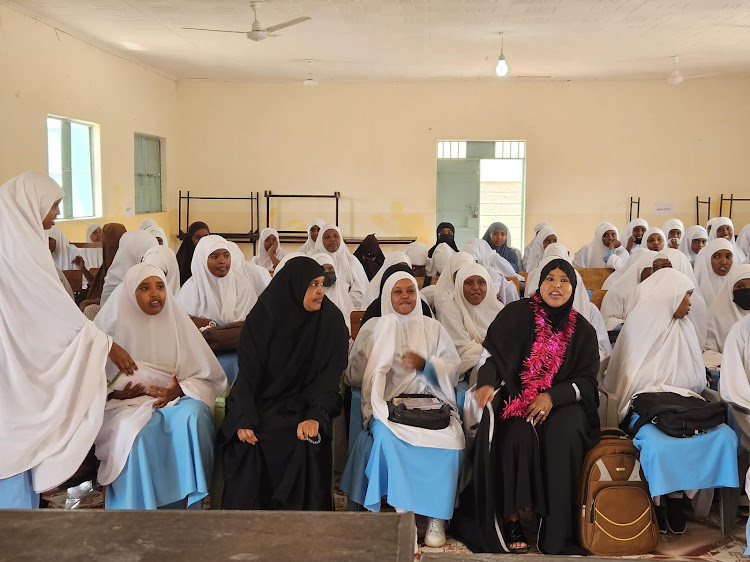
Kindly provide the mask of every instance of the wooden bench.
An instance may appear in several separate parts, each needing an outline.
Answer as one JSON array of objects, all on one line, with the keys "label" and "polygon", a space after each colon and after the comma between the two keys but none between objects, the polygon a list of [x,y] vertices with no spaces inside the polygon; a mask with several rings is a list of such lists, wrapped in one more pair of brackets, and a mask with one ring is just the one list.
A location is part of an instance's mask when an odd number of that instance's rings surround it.
[{"label": "wooden bench", "polygon": [[614,270],[607,268],[576,268],[581,277],[586,289],[592,290],[601,289],[604,282],[612,273]]},{"label": "wooden bench", "polygon": [[77,270],[66,270],[62,272],[70,285],[73,292],[75,294],[79,293],[82,289],[83,275],[81,271]]},{"label": "wooden bench", "polygon": [[506,279],[514,284],[516,288],[520,295],[520,281],[517,277],[505,276]]},{"label": "wooden bench", "polygon": [[591,302],[599,309],[601,309],[602,302],[604,297],[608,290],[596,289],[592,290]]},{"label": "wooden bench", "polygon": [[350,316],[351,332],[351,339],[354,340],[356,339],[357,335],[360,330],[365,311],[352,311]]}]

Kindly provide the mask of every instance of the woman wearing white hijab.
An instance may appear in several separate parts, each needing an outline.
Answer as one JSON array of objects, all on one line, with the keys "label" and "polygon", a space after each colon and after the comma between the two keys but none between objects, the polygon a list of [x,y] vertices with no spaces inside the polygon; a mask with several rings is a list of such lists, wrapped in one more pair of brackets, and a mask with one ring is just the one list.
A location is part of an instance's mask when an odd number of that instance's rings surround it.
[{"label": "woman wearing white hijab", "polygon": [[729,280],[722,288],[714,300],[708,317],[707,334],[705,349],[721,353],[723,352],[725,340],[732,327],[750,313],[750,265],[746,264],[733,266],[728,276]]},{"label": "woman wearing white hijab", "polygon": [[644,246],[645,238],[644,234],[649,228],[648,222],[641,218],[637,218],[630,221],[624,230],[623,243],[625,246],[627,251],[630,253]]},{"label": "woman wearing white hijab", "polygon": [[420,282],[426,275],[426,271],[429,261],[428,250],[425,244],[415,241],[408,245],[404,253],[411,259],[413,274]]},{"label": "woman wearing white hijab", "polygon": [[409,257],[403,252],[392,252],[386,256],[383,264],[380,269],[369,283],[362,299],[360,308],[365,309],[375,300],[380,296],[380,286],[383,274],[390,266],[401,263],[411,268],[412,263]]},{"label": "woman wearing white hijab", "polygon": [[[372,511],[379,511],[382,497],[398,510],[413,511],[429,518],[425,541],[428,546],[441,546],[445,541],[444,524],[452,516],[462,453],[465,443],[458,415],[454,388],[458,381],[460,360],[450,336],[438,321],[424,317],[418,305],[420,299],[415,279],[404,271],[388,277],[383,288],[382,317],[364,324],[350,353],[349,365],[344,375],[345,384],[362,388],[362,414],[366,431],[360,433],[349,457],[341,485],[352,500]],[[390,422],[387,402],[403,393],[432,394],[451,407],[452,413],[448,427],[440,430],[432,430]]]},{"label": "woman wearing white hijab", "polygon": [[167,239],[166,232],[161,227],[157,226],[152,226],[141,230],[143,230],[151,234],[155,237],[159,245],[166,245]]},{"label": "woman wearing white hijab", "polygon": [[628,303],[635,289],[641,281],[644,269],[650,269],[657,254],[649,250],[641,250],[633,259],[631,264],[622,276],[608,288],[603,298],[600,310],[607,330],[613,330],[625,321]]},{"label": "woman wearing white hijab", "polygon": [[132,373],[135,365],[128,354],[82,315],[60,284],[44,230],[50,228],[58,214],[63,191],[46,173],[26,172],[0,186],[0,238],[5,241],[0,247],[0,294],[2,314],[0,318],[0,476],[0,509],[39,507],[39,493],[59,485],[75,473],[88,453],[100,428],[106,396],[106,382],[102,375],[108,356],[122,368]]},{"label": "woman wearing white hijab", "polygon": [[666,236],[666,246],[674,249],[678,249],[681,241],[685,234],[685,230],[684,223],[679,219],[673,218],[667,220],[663,225],[662,230]]},{"label": "woman wearing white hijab", "polygon": [[746,224],[741,231],[737,238],[736,242],[740,249],[750,258],[750,224]]},{"label": "woman wearing white hijab", "polygon": [[490,274],[498,299],[506,305],[519,299],[519,295],[514,284],[507,280],[505,276],[516,277],[523,281],[524,279],[515,272],[509,262],[493,251],[487,242],[482,239],[470,239],[462,246],[461,251],[471,254],[477,262],[485,267]]},{"label": "woman wearing white hijab", "polygon": [[166,278],[159,267],[142,262],[129,270],[116,299],[111,299],[97,315],[96,324],[109,335],[126,343],[139,367],[132,383],[117,383],[119,369],[109,361],[106,369],[107,379],[112,385],[101,429],[96,440],[96,455],[101,462],[96,480],[107,486],[105,504],[107,509],[155,509],[159,507],[200,507],[200,501],[208,494],[213,466],[214,436],[212,414],[216,398],[227,393],[226,378],[218,361],[200,333],[166,287]]},{"label": "woman wearing white hijab", "polygon": [[119,248],[105,278],[100,303],[103,306],[111,296],[113,292],[122,282],[128,270],[133,266],[141,262],[146,252],[151,248],[158,246],[156,238],[151,234],[143,230],[130,231],[123,234],[119,242]]},{"label": "woman wearing white hijab", "polygon": [[695,263],[698,253],[700,253],[707,243],[708,235],[705,228],[699,225],[695,225],[688,228],[686,234],[680,239],[679,249],[689,260],[692,266]]},{"label": "woman wearing white hijab", "polygon": [[300,254],[309,255],[316,253],[315,247],[316,241],[321,229],[327,224],[324,219],[314,218],[307,224],[307,240],[298,251]]},{"label": "woman wearing white hijab", "polygon": [[333,260],[329,254],[320,253],[309,256],[324,268],[324,279],[325,294],[339,309],[344,317],[348,329],[351,333],[351,313],[355,310],[354,305],[349,294],[349,287],[346,282],[338,278],[335,269],[335,265]]},{"label": "woman wearing white hijab", "polygon": [[288,252],[281,248],[278,232],[272,228],[266,228],[261,231],[257,247],[257,255],[253,257],[252,262],[265,268],[270,272],[273,272],[278,264]]},{"label": "woman wearing white hijab", "polygon": [[629,256],[627,251],[620,243],[618,239],[618,230],[613,224],[605,222],[597,226],[594,238],[591,242],[581,248],[576,252],[572,263],[575,267],[586,268],[602,268],[607,267],[611,269],[617,269],[628,266],[629,260]]},{"label": "woman wearing white hijab", "polygon": [[102,225],[98,223],[91,223],[88,227],[84,242],[90,244],[98,244],[98,247],[84,248],[76,248],[83,259],[87,269],[98,268],[102,265],[103,257],[103,250],[101,242],[102,232]]},{"label": "woman wearing white hijab", "polygon": [[[581,314],[592,326],[596,331],[600,362],[610,356],[612,351],[612,347],[602,314],[598,308],[590,301],[587,290],[580,274],[576,271],[577,281],[573,304],[573,308]],[[553,242],[544,251],[543,256],[537,268],[529,274],[526,285],[526,294],[530,295],[536,292],[541,282],[541,273],[547,264],[556,259],[564,259],[570,263],[569,252],[563,244]]]},{"label": "woman wearing white hijab", "polygon": [[[435,285],[431,287],[432,291],[429,294],[428,304],[431,304],[436,311],[445,301],[453,300],[455,285],[455,278],[459,269],[465,265],[475,264],[476,262],[472,254],[463,251],[452,254],[448,267],[440,277]],[[427,287],[419,293],[424,297],[427,292]],[[489,289],[492,294],[496,294],[496,291],[492,285]]]},{"label": "woman wearing white hijab", "polygon": [[557,242],[557,237],[555,231],[550,227],[545,227],[537,233],[537,235],[529,246],[529,251],[527,256],[524,260],[524,271],[531,272],[538,268],[545,250],[549,245]]},{"label": "woman wearing white hijab", "polygon": [[529,271],[526,265],[529,258],[531,249],[539,234],[543,229],[548,228],[554,231],[553,227],[548,223],[538,223],[534,225],[534,237],[525,248],[523,252],[522,260],[523,266],[523,271]]},{"label": "woman wearing white hijab", "polygon": [[[706,375],[698,339],[693,325],[686,317],[690,309],[690,294],[695,286],[686,276],[671,268],[664,268],[655,272],[637,288],[634,305],[620,334],[609,364],[604,382],[605,388],[619,399],[618,419],[624,420],[634,395],[649,392],[672,392],[684,395],[699,396],[706,387]],[[687,439],[669,437],[650,422],[637,431],[633,444],[640,450],[640,460],[652,497],[690,490],[737,486],[737,440],[733,430],[724,424]],[[685,524],[681,498],[675,500],[668,496],[666,514],[668,528],[678,534],[684,532]]]},{"label": "woman wearing white hijab", "polygon": [[720,238],[724,238],[731,242],[734,249],[735,259],[735,263],[744,263],[747,259],[747,255],[740,247],[737,243],[734,236],[734,229],[733,222],[728,217],[717,217],[713,223],[713,227],[709,235],[708,242]]},{"label": "woman wearing white hijab", "polygon": [[694,274],[707,306],[711,307],[712,303],[724,285],[728,282],[730,273],[734,263],[734,245],[729,241],[723,238],[711,240],[697,256],[694,267]]},{"label": "woman wearing white hijab", "polygon": [[224,325],[236,322],[244,322],[245,318],[257,301],[257,296],[250,282],[242,276],[231,273],[232,265],[230,247],[225,239],[217,235],[209,235],[202,238],[196,247],[191,264],[192,276],[182,287],[176,299],[187,313],[193,318],[197,325],[207,325],[211,321]]},{"label": "woman wearing white hijab", "polygon": [[329,255],[333,261],[337,277],[346,282],[350,287],[350,296],[356,310],[361,309],[362,298],[367,288],[369,281],[362,265],[358,259],[350,253],[337,226],[328,224],[321,229],[316,242],[316,253],[323,253]]},{"label": "woman wearing white hijab", "polygon": [[256,264],[246,260],[243,252],[235,242],[227,241],[230,251],[231,257],[235,267],[231,269],[233,273],[249,280],[258,296],[262,293],[271,281],[271,276],[268,270]]},{"label": "woman wearing white hijab", "polygon": [[167,245],[158,245],[148,249],[144,255],[142,262],[151,264],[157,267],[164,273],[168,289],[172,296],[176,297],[180,289],[180,277],[179,266],[174,252]]},{"label": "woman wearing white hijab", "polygon": [[76,247],[69,243],[68,239],[59,227],[53,226],[46,232],[48,239],[54,240],[54,243],[50,243],[50,249],[54,244],[54,250],[51,249],[52,258],[58,268],[62,271],[78,269],[73,262],[80,254]]},{"label": "woman wearing white hijab", "polygon": [[457,273],[454,285],[453,299],[443,301],[437,309],[437,318],[451,337],[461,360],[460,371],[461,375],[471,372],[468,378],[470,386],[476,384],[477,374],[477,363],[484,349],[482,345],[486,336],[487,329],[504,305],[492,296],[492,282],[486,269],[477,263],[463,264]]}]

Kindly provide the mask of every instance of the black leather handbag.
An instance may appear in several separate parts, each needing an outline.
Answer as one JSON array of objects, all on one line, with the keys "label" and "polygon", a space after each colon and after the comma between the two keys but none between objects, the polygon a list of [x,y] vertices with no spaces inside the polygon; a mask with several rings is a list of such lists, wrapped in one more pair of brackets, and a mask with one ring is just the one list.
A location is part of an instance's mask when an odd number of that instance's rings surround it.
[{"label": "black leather handbag", "polygon": [[451,407],[431,394],[402,394],[388,401],[389,421],[396,423],[432,430],[444,429],[450,425]]}]

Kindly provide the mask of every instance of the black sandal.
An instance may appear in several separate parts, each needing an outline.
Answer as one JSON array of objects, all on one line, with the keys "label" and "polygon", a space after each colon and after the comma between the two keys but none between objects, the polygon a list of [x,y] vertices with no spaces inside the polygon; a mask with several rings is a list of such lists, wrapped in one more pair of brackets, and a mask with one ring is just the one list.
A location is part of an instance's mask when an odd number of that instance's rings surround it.
[{"label": "black sandal", "polygon": [[[520,520],[506,521],[504,527],[504,537],[510,553],[519,554],[523,554],[529,552],[529,544],[522,527]],[[526,547],[510,547],[514,543],[526,543]]]}]

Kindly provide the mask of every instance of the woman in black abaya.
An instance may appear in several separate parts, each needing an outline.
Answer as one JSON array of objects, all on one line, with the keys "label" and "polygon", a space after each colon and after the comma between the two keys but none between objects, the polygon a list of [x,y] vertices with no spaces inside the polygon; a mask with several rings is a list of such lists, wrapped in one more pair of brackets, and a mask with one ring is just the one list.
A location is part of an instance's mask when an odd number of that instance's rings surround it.
[{"label": "woman in black abaya", "polygon": [[531,507],[538,521],[538,548],[543,554],[579,554],[577,494],[584,455],[599,441],[597,377],[599,358],[595,329],[571,307],[577,281],[574,269],[567,261],[559,259],[548,263],[542,271],[540,288],[531,297],[506,305],[490,326],[484,343],[486,360],[479,370],[475,399],[479,408],[492,407],[494,417],[485,410],[471,450],[467,452],[467,467],[471,480],[461,494],[450,532],[475,552],[526,552],[529,545],[519,522],[518,508]]},{"label": "woman in black abaya", "polygon": [[272,280],[245,321],[238,344],[239,374],[227,401],[227,414],[220,431],[219,442],[222,446],[225,488],[222,503],[224,509],[313,510],[332,510],[331,484],[332,472],[331,438],[333,419],[341,412],[340,378],[347,365],[348,331],[341,312],[324,294],[323,268],[309,257],[299,257],[290,261]]}]

